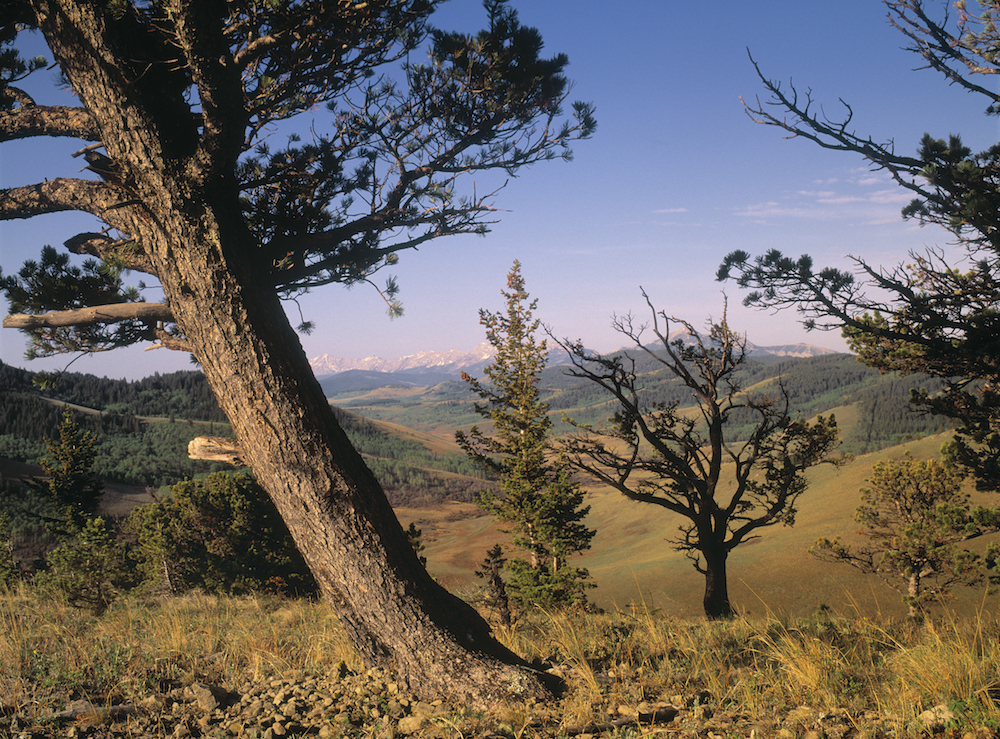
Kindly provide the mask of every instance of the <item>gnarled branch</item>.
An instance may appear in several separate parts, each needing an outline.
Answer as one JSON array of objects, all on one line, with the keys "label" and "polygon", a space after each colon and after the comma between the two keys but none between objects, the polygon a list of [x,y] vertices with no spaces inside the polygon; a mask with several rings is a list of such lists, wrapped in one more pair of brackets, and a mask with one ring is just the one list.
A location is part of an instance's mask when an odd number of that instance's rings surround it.
[{"label": "gnarled branch", "polygon": [[39,183],[0,191],[0,220],[26,219],[39,215],[69,211],[78,211],[92,214],[117,228],[128,231],[125,218],[115,216],[115,212],[128,204],[129,198],[123,190],[107,183],[75,178],[58,178]]},{"label": "gnarled branch", "polygon": [[105,261],[117,263],[125,268],[156,276],[155,269],[145,253],[139,248],[135,241],[127,239],[115,239],[104,234],[98,233],[85,232],[76,235],[64,242],[64,247],[74,254],[93,256]]},{"label": "gnarled branch", "polygon": [[236,465],[244,465],[243,451],[236,439],[223,437],[197,437],[188,444],[188,454],[191,459],[223,462]]}]

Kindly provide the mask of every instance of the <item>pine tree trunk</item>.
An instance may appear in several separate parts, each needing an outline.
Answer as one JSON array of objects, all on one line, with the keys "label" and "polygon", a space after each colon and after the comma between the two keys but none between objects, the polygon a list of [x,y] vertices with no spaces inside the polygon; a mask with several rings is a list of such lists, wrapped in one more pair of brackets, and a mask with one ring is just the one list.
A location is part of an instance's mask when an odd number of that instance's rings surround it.
[{"label": "pine tree trunk", "polygon": [[920,592],[920,572],[914,572],[910,574],[908,581],[908,614],[910,618],[917,618],[920,612],[917,606],[918,599]]},{"label": "pine tree trunk", "polygon": [[[469,606],[440,587],[421,566],[381,488],[339,426],[280,303],[265,286],[254,290],[252,276],[212,248],[188,248],[181,254],[163,244],[165,253],[174,253],[172,274],[160,275],[179,324],[191,344],[259,482],[270,494],[328,601],[335,607],[342,623],[366,664],[393,668],[410,690],[427,695],[449,694],[473,705],[488,705],[506,696],[542,694],[536,675],[509,666],[525,664],[493,639],[484,620]],[[207,245],[227,242],[222,230],[190,233],[183,243]],[[196,222],[205,223],[208,214],[202,214]]]}]

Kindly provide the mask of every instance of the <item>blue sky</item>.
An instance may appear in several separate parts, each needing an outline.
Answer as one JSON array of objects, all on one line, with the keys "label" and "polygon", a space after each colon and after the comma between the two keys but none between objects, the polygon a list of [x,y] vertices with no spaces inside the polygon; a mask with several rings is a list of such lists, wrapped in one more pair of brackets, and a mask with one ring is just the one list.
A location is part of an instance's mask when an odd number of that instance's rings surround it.
[{"label": "blue sky", "polygon": [[[611,314],[646,311],[639,290],[643,286],[658,307],[698,325],[721,314],[724,288],[729,295],[729,323],[759,345],[806,342],[839,350],[845,345],[835,333],[803,332],[792,313],[767,314],[743,309],[739,288],[714,282],[715,271],[724,254],[739,247],[755,254],[773,247],[793,255],[811,253],[819,264],[847,267],[846,254],[861,254],[874,263],[893,264],[906,258],[906,251],[947,242],[947,233],[902,222],[899,213],[910,197],[856,156],[823,150],[804,140],[784,140],[778,130],[752,123],[740,102],[764,93],[747,56],[748,47],[766,75],[810,89],[832,118],[841,114],[838,97],[852,104],[856,131],[883,141],[893,139],[899,152],[913,152],[925,130],[940,138],[957,131],[976,150],[1000,140],[1000,121],[983,115],[985,102],[949,85],[903,48],[906,39],[886,23],[884,6],[876,0],[847,0],[837,3],[791,1],[694,3],[662,0],[616,4],[601,0],[511,0],[523,23],[540,28],[549,54],[564,52],[570,57],[571,97],[595,103],[599,127],[593,139],[576,143],[574,161],[543,163],[521,173],[497,197],[502,219],[486,237],[452,237],[403,254],[393,273],[399,281],[406,315],[391,321],[378,294],[368,286],[323,288],[300,302],[303,312],[318,328],[301,339],[308,355],[393,358],[423,350],[469,349],[484,339],[477,311],[501,309],[506,273],[518,258],[528,291],[539,301],[536,315],[558,335],[581,340],[598,350],[611,351],[626,342],[611,329]],[[78,141],[0,143],[0,186],[20,185],[45,177],[74,175],[81,162],[69,157]],[[74,214],[0,224],[0,267],[13,273],[45,243],[59,244],[87,222]],[[185,354],[135,349],[79,360],[72,369],[117,377],[137,377],[191,367]],[[478,0],[450,0],[435,17],[437,26],[472,32],[486,17]],[[10,329],[0,331],[0,360],[37,370],[62,366],[67,360],[24,362],[22,335]],[[45,71],[32,89],[40,102],[67,102],[67,93],[53,88]]]}]

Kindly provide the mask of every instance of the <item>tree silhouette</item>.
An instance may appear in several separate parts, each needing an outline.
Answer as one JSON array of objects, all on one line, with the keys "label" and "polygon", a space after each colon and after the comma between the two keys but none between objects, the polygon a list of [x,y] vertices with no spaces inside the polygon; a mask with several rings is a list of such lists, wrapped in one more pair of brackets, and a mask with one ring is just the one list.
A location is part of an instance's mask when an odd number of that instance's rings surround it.
[{"label": "tree silhouette", "polygon": [[[589,352],[578,342],[565,342],[573,363],[572,375],[592,381],[612,394],[619,408],[607,424],[596,426],[574,424],[579,430],[562,444],[571,464],[634,501],[657,506],[683,517],[678,536],[667,541],[686,554],[705,579],[704,610],[709,618],[726,618],[733,614],[728,591],[727,564],[730,553],[766,526],[794,524],[797,498],[807,489],[804,470],[826,459],[837,441],[837,428],[833,416],[810,423],[789,417],[787,395],[783,390],[775,397],[744,392],[735,375],[745,360],[745,340],[731,329],[724,315],[703,337],[687,322],[656,310],[644,292],[651,314],[655,348],[642,341],[647,325],[637,324],[631,315],[615,319],[615,327],[667,373],[676,378],[697,403],[695,414],[683,411],[678,401],[647,404],[642,397],[642,377],[635,372],[635,359],[629,355],[601,356]],[[730,423],[740,413],[752,418],[751,431],[742,439],[732,438]],[[681,336],[670,338],[670,323],[680,326]]]}]

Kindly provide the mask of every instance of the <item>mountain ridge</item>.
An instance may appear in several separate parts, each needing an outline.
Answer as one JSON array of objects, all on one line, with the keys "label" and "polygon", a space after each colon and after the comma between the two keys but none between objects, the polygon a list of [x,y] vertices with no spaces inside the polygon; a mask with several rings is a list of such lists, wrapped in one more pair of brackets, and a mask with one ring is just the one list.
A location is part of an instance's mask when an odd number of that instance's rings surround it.
[{"label": "mountain ridge", "polygon": [[[422,351],[392,359],[373,356],[357,359],[333,357],[328,352],[313,358],[309,361],[316,376],[321,378],[350,371],[374,372],[388,374],[401,373],[416,373],[453,374],[457,377],[461,371],[491,360],[495,353],[495,347],[484,341],[468,351],[454,349],[443,351]],[[782,357],[810,357],[841,352],[803,343],[772,346],[758,346],[748,342],[748,353],[759,353]]]}]

